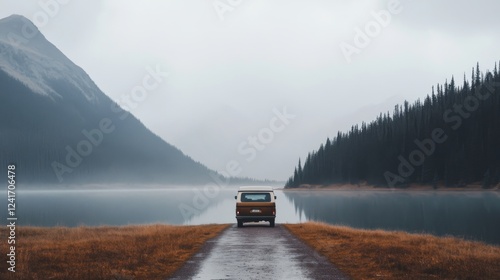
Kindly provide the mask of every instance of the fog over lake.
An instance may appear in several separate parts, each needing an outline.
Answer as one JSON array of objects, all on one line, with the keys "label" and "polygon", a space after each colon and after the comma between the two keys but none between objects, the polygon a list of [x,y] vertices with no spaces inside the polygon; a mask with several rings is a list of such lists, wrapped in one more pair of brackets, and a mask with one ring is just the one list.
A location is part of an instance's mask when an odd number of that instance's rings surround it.
[{"label": "fog over lake", "polygon": [[[339,225],[370,229],[402,230],[412,232],[424,232],[439,235],[452,235],[496,244],[500,244],[500,192],[494,192],[370,191],[283,191],[277,190],[277,223],[297,223],[314,220]],[[70,226],[127,225],[160,223],[180,225],[185,224],[235,223],[235,200],[236,188],[211,189],[195,188],[171,188],[135,190],[127,189],[93,190],[18,190],[16,203],[18,224],[37,226]],[[7,211],[2,211],[0,215],[1,220],[6,220]],[[6,192],[0,195],[0,199],[6,200]]]}]

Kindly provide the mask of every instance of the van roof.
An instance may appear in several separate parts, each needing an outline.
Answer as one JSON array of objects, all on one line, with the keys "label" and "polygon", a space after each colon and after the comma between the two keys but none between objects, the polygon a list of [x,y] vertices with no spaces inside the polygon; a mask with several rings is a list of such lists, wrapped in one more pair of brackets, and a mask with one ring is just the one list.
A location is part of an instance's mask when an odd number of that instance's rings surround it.
[{"label": "van roof", "polygon": [[243,186],[238,189],[239,192],[246,191],[273,191],[273,189],[272,187],[264,186]]}]

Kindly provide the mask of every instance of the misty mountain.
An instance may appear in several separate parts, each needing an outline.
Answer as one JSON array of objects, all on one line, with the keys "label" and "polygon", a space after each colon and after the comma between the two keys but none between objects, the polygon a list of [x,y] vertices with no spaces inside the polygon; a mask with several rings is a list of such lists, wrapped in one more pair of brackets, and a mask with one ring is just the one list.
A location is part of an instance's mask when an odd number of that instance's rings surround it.
[{"label": "misty mountain", "polygon": [[305,184],[359,183],[366,182],[370,184],[397,187],[405,187],[413,183],[452,186],[462,186],[473,183],[480,183],[485,189],[500,182],[500,146],[497,141],[500,137],[500,73],[496,64],[494,70],[482,73],[478,65],[473,70],[469,81],[465,76],[462,84],[457,84],[454,78],[442,85],[437,85],[422,103],[419,99],[413,104],[396,105],[392,115],[388,112],[380,115],[375,121],[352,126],[350,132],[339,132],[335,138],[326,140],[325,144],[321,144],[318,150],[311,152],[303,162],[299,161],[293,175],[287,182],[286,187],[295,187]]},{"label": "misty mountain", "polygon": [[[29,20],[21,16],[13,15],[0,21],[0,165],[5,170],[7,164],[16,163],[19,182],[72,183],[105,182],[151,182],[185,184],[205,183],[212,180],[209,175],[211,171],[201,164],[196,162],[146,128],[138,119],[115,103],[102,92],[85,72],[48,41]],[[151,78],[152,82],[162,73],[153,73],[158,69],[152,69]],[[109,79],[120,79],[110,75]]]}]

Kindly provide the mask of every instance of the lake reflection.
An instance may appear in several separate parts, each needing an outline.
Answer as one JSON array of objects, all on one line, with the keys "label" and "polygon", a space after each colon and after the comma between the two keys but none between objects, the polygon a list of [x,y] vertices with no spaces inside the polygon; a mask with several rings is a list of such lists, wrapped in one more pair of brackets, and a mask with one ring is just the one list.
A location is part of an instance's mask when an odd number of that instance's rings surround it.
[{"label": "lake reflection", "polygon": [[302,212],[308,220],[320,221],[332,224],[368,229],[400,230],[419,233],[423,232],[438,235],[451,235],[485,241],[491,243],[500,244],[500,192],[440,192],[384,191],[303,191],[286,191],[285,195],[294,205],[297,212]]},{"label": "lake reflection", "polygon": [[[500,192],[448,192],[334,191],[276,191],[277,199],[277,223],[296,223],[314,220],[334,224],[370,229],[376,228],[414,232],[426,232],[439,235],[453,235],[500,244]],[[236,188],[226,188],[212,193],[206,192],[201,188],[177,188],[173,189],[122,190],[113,189],[109,190],[18,191],[16,200],[18,224],[38,226],[120,225],[157,223],[178,224],[235,223],[235,200]],[[6,221],[8,209],[0,210],[0,219]],[[1,192],[0,199],[6,201],[6,192]]]}]

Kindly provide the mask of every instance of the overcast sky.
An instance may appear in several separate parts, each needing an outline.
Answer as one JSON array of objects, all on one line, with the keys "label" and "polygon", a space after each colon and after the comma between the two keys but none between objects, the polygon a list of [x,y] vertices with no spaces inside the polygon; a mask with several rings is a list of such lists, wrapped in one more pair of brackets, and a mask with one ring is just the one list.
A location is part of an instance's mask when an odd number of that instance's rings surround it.
[{"label": "overcast sky", "polygon": [[141,0],[51,0],[29,1],[0,0],[0,18],[19,13],[33,21],[47,38],[72,60],[84,69],[104,92],[118,103],[124,105],[123,98],[130,97],[133,87],[141,85],[149,67],[169,74],[157,89],[148,92],[146,100],[134,103],[130,111],[155,133],[196,160],[215,170],[224,171],[229,162],[239,162],[241,169],[240,176],[285,180],[291,175],[298,160],[341,131],[347,131],[353,124],[372,121],[380,112],[392,111],[395,105],[425,97],[436,83],[442,83],[453,75],[461,83],[464,73],[470,78],[471,67],[479,61],[482,70],[493,69],[495,61],[499,61],[500,32],[500,2],[495,0],[461,1],[304,0],[173,0],[169,1]]}]

